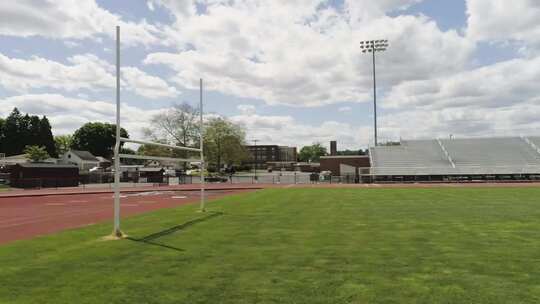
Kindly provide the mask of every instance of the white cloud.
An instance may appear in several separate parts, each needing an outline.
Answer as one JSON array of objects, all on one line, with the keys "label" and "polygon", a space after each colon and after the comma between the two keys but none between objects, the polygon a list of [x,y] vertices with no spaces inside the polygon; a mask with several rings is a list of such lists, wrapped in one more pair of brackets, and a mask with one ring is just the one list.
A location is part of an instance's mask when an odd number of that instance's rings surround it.
[{"label": "white cloud", "polygon": [[[0,54],[0,87],[19,92],[27,92],[33,89],[46,88],[59,89],[70,91],[85,89],[96,91],[114,88],[116,82],[114,74],[114,66],[91,54],[76,55],[68,58],[69,65],[34,56],[27,60],[8,57]],[[163,79],[148,74],[135,67],[122,67],[122,83],[125,88],[141,96],[149,98],[175,97],[179,95],[178,89],[168,85]]]},{"label": "white cloud", "polygon": [[[199,15],[184,12],[177,20],[169,35],[169,40],[177,44],[179,52],[158,52],[149,54],[144,62],[148,64],[163,64],[173,69],[176,73],[172,80],[182,87],[195,88],[193,80],[202,77],[209,80],[208,85],[209,89],[236,96],[261,99],[270,104],[283,104],[295,106],[315,106],[344,102],[360,102],[369,100],[371,85],[371,66],[369,56],[362,55],[359,46],[359,40],[385,38],[390,40],[390,49],[378,57],[379,83],[383,86],[392,86],[404,80],[425,79],[458,71],[464,67],[475,45],[454,31],[442,32],[432,20],[422,16],[406,16],[390,17],[382,15],[373,20],[349,22],[345,12],[341,12],[332,7],[320,6],[322,1],[210,1],[204,14]],[[416,1],[389,1],[383,7],[387,9],[405,6]]]},{"label": "white cloud", "polygon": [[538,83],[540,83],[540,56],[526,59],[515,59],[447,76],[429,80],[405,82],[393,87],[383,100],[382,106],[391,112],[380,118],[382,136],[393,139],[400,138],[447,136],[449,134],[464,136],[524,135],[538,134],[540,127],[540,96],[538,92]]},{"label": "white cloud", "polygon": [[338,110],[340,112],[348,112],[352,111],[352,108],[348,106],[342,106],[344,107],[339,107]]},{"label": "white cloud", "polygon": [[[231,121],[243,125],[248,133],[248,138],[257,138],[263,143],[287,145],[300,147],[317,142],[326,144],[331,140],[338,140],[341,149],[350,148],[356,149],[368,142],[370,129],[332,121],[327,121],[317,125],[298,123],[292,116],[264,116],[251,112],[230,117]],[[55,135],[71,133],[85,123],[95,121],[115,123],[115,103],[97,100],[89,100],[78,98],[72,98],[57,94],[30,94],[8,97],[0,100],[0,116],[5,117],[16,106],[21,112],[39,115],[45,115],[49,118]],[[149,110],[127,105],[123,103],[121,109],[122,121],[121,125],[129,132],[132,138],[144,138],[143,128],[147,126],[153,116],[165,110]]]},{"label": "white cloud", "polygon": [[149,75],[137,68],[133,67],[126,67],[122,69],[122,79],[127,83],[127,89],[132,91],[141,96],[153,99],[167,97],[176,97],[181,93],[174,87],[170,86],[162,79],[158,77]]},{"label": "white cloud", "polygon": [[254,105],[250,105],[242,104],[243,105],[238,105],[237,108],[242,114],[247,115],[255,114],[256,110],[256,109]]},{"label": "white cloud", "polygon": [[100,36],[115,37],[115,25],[120,25],[122,29],[122,43],[129,45],[142,44],[147,45],[161,43],[160,35],[161,29],[154,25],[149,24],[144,20],[138,23],[123,21],[120,16],[113,14],[102,8],[93,0],[19,0],[15,1],[0,1],[0,35],[16,36],[21,37],[40,36],[57,39],[86,39],[90,38],[95,39]]},{"label": "white cloud", "polygon": [[[77,98],[72,98],[57,94],[30,94],[8,97],[0,100],[0,116],[4,117],[8,115],[15,106],[22,112],[38,115],[45,115],[50,119],[55,135],[71,133],[85,123],[95,121],[115,123],[116,106],[112,103],[104,101],[94,101]],[[143,135],[142,128],[146,126],[152,116],[160,112],[162,110],[150,110],[134,107],[123,103],[121,109],[122,120],[121,124],[133,137],[142,138]]]},{"label": "white cloud", "polygon": [[11,58],[0,54],[0,85],[9,90],[20,91],[26,91],[37,88],[46,88],[63,89],[69,91],[81,89],[100,89],[112,87],[114,84],[114,78],[98,58],[92,55],[75,56],[68,59],[74,65],[67,65],[43,58],[34,56],[27,60],[23,59]]},{"label": "white cloud", "polygon": [[319,142],[325,145],[332,140],[337,140],[341,148],[357,149],[368,144],[371,132],[369,127],[356,127],[346,123],[342,123],[334,121],[325,121],[320,124],[315,125],[302,123],[297,122],[292,116],[267,116],[255,114],[240,114],[229,118],[234,122],[243,125],[247,131],[247,138],[257,138],[261,144],[274,144],[294,146],[301,148],[302,146],[309,145],[315,142]]},{"label": "white cloud", "polygon": [[461,137],[498,136],[538,135],[540,128],[540,122],[538,118],[540,114],[540,104],[520,104],[518,105],[506,106],[491,110],[481,107],[473,106],[431,110],[422,109],[398,112],[394,114],[384,115],[379,121],[379,130],[380,138],[387,140],[396,140],[400,138],[410,139],[419,138],[447,138],[449,134]]},{"label": "white cloud", "polygon": [[401,110],[415,108],[437,109],[473,106],[484,107],[486,111],[522,103],[536,104],[540,103],[540,97],[538,93],[538,83],[540,83],[540,57],[525,59],[515,59],[472,70],[451,75],[427,80],[404,82],[393,87],[384,98],[382,105],[387,108],[397,109]]},{"label": "white cloud", "polygon": [[535,0],[514,0],[510,2],[506,0],[467,0],[467,8],[468,20],[467,35],[475,40],[500,41],[514,40],[533,43],[537,44],[540,43],[540,8],[540,2]]},{"label": "white cloud", "polygon": [[376,1],[366,0],[344,0],[344,7],[349,16],[352,21],[369,20],[375,18],[380,17],[389,11],[403,10],[409,7],[414,4],[422,2],[424,0],[380,0]]}]

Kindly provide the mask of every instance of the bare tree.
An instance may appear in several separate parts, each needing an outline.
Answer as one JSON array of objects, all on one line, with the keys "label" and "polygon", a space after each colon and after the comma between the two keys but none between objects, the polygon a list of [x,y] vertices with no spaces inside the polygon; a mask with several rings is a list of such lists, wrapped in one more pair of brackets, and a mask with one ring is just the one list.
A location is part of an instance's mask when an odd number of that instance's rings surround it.
[{"label": "bare tree", "polygon": [[[145,136],[153,141],[174,145],[190,147],[199,147],[199,110],[186,103],[175,105],[170,109],[163,112],[152,117],[149,128],[144,129]],[[189,152],[185,151],[171,150],[162,148],[158,149],[154,147],[149,147],[143,146],[140,150],[145,154],[157,156],[188,157]],[[186,169],[186,163],[183,168]]]},{"label": "bare tree", "polygon": [[198,146],[199,136],[199,126],[198,122],[199,116],[199,110],[186,103],[182,103],[174,106],[170,109],[154,116],[151,120],[150,127],[145,129],[145,135],[155,141],[164,142],[174,145],[185,146]]}]

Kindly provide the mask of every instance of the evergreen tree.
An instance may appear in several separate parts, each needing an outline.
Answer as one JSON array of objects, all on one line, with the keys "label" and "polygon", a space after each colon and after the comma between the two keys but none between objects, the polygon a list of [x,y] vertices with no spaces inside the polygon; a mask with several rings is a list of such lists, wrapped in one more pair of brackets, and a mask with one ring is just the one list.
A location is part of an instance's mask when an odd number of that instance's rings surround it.
[{"label": "evergreen tree", "polygon": [[21,154],[23,150],[26,145],[23,138],[19,135],[21,135],[21,125],[23,117],[17,108],[14,108],[10,115],[6,118],[4,125],[4,137],[3,144],[4,150],[7,156]]},{"label": "evergreen tree", "polygon": [[23,118],[28,121],[25,122],[27,126],[26,127],[27,129],[23,131],[26,137],[26,138],[25,142],[27,146],[35,146],[33,145],[41,146],[45,146],[40,142],[42,141],[40,137],[40,120],[38,116],[29,116],[28,114]]},{"label": "evergreen tree", "polygon": [[37,144],[44,147],[49,155],[53,157],[58,157],[58,153],[56,149],[55,141],[52,133],[51,126],[47,117],[43,115],[43,117],[39,122],[39,135]]},{"label": "evergreen tree", "polygon": [[57,156],[56,148],[49,121],[45,116],[41,119],[37,116],[30,116],[28,113],[23,116],[17,108],[14,108],[10,115],[3,121],[0,127],[0,152],[6,153],[7,156],[20,154],[24,153],[25,147],[28,146],[35,146],[44,147],[47,153],[53,157]]}]

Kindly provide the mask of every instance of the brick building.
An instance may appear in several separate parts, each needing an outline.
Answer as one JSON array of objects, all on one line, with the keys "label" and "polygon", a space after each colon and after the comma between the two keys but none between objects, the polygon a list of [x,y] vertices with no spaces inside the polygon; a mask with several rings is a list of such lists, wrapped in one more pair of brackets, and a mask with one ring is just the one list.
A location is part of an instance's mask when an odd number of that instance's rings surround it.
[{"label": "brick building", "polygon": [[297,152],[296,147],[292,147],[273,145],[247,145],[246,149],[250,155],[250,159],[244,163],[248,165],[252,165],[256,164],[257,169],[267,169],[267,162],[296,162],[297,158]]},{"label": "brick building", "polygon": [[351,156],[324,156],[320,158],[320,171],[330,171],[333,176],[350,175],[355,175],[362,174],[361,168],[370,168],[370,157],[366,155],[353,155]]}]

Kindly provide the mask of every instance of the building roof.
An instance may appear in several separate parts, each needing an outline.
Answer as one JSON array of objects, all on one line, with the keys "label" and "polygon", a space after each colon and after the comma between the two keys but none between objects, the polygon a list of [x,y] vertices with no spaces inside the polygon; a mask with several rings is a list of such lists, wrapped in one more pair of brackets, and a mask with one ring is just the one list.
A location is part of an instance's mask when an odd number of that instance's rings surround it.
[{"label": "building roof", "polygon": [[111,162],[111,160],[105,158],[100,156],[97,156],[96,159],[100,162]]},{"label": "building roof", "polygon": [[85,161],[90,161],[99,162],[99,161],[93,154],[88,151],[72,150],[70,150],[70,152],[76,155],[80,158]]},{"label": "building roof", "polygon": [[319,158],[324,159],[336,159],[342,158],[340,159],[351,158],[369,158],[369,156],[367,155],[336,155],[334,156],[322,156]]},{"label": "building roof", "polygon": [[19,154],[17,155],[7,156],[3,159],[9,160],[14,159],[28,159],[28,158],[27,154]]},{"label": "building roof", "polygon": [[296,163],[296,166],[310,166],[315,167],[320,166],[320,163],[314,162],[300,162]]},{"label": "building roof", "polygon": [[35,162],[37,163],[23,163],[17,164],[20,166],[26,168],[79,168],[75,165],[71,164],[59,164],[45,163],[41,163]]},{"label": "building roof", "polygon": [[147,167],[143,168],[139,168],[139,171],[142,172],[155,172],[164,171],[164,169],[159,167]]}]

